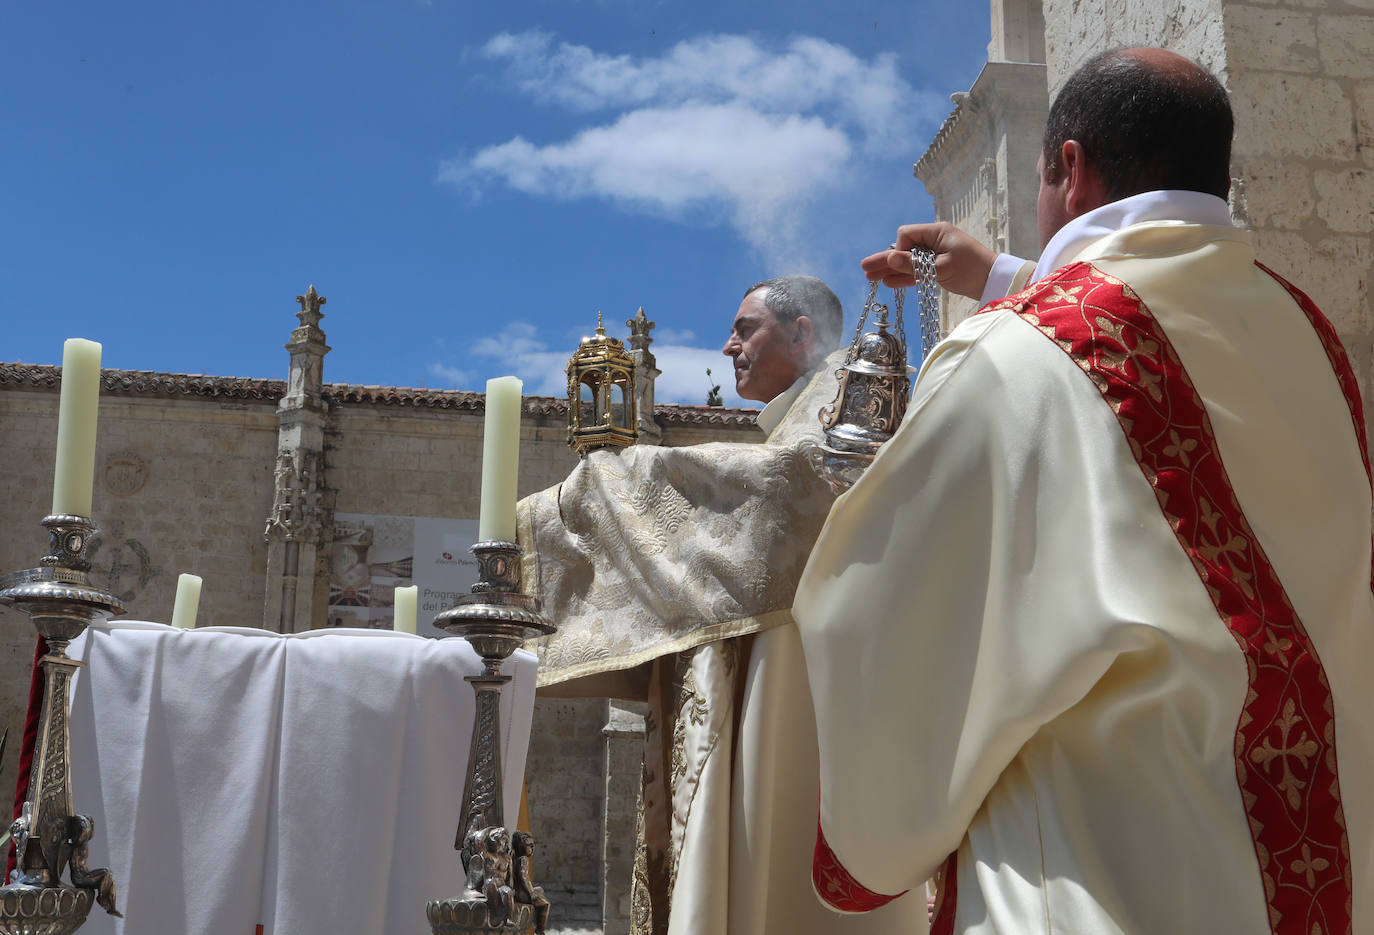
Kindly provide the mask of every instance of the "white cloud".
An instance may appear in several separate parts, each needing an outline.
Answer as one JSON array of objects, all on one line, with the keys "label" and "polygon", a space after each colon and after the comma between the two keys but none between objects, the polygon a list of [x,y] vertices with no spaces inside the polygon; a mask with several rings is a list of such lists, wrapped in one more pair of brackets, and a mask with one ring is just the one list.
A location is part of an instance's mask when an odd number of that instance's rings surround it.
[{"label": "white cloud", "polygon": [[[735,391],[733,364],[718,348],[701,348],[669,344],[660,345],[656,342],[651,347],[661,374],[655,381],[656,402],[704,405],[710,385],[720,385],[724,405],[758,407],[762,404],[741,400]],[[713,372],[709,378],[705,372],[708,367]]]},{"label": "white cloud", "polygon": [[564,350],[554,350],[539,336],[535,327],[527,322],[516,321],[511,323],[497,336],[479,339],[470,350],[474,356],[501,361],[503,372],[515,375],[524,382],[524,394],[529,395],[566,396],[566,365],[576,343],[572,343]]},{"label": "white cloud", "polygon": [[430,374],[445,382],[450,388],[462,388],[467,386],[471,380],[472,376],[470,372],[438,363],[431,363],[427,369]]},{"label": "white cloud", "polygon": [[[689,104],[669,109],[641,109],[622,116],[612,125],[584,130],[565,143],[537,147],[519,136],[504,144],[484,149],[468,162],[467,172],[501,178],[511,187],[531,193],[573,197],[597,195],[678,211],[722,200],[772,203],[795,195],[797,184],[821,184],[850,157],[850,145],[846,136],[816,117],[766,115],[740,104],[703,105]],[[461,167],[449,162],[444,173],[446,178],[463,173]]]},{"label": "white cloud", "polygon": [[740,35],[707,35],[679,42],[658,59],[599,53],[586,46],[555,42],[551,33],[533,30],[516,34],[500,33],[482,47],[484,57],[508,64],[508,78],[527,94],[585,111],[682,104],[693,101],[742,103],[765,113],[802,113],[823,108],[830,112],[837,123],[859,126],[868,142],[877,143],[906,122],[904,111],[916,96],[898,72],[895,56],[887,52],[867,61],[844,47],[815,37],[796,36],[776,51]]},{"label": "white cloud", "polygon": [[800,206],[841,179],[852,149],[846,135],[815,117],[764,114],[738,104],[685,104],[675,108],[646,108],[626,114],[611,125],[584,130],[565,143],[537,146],[520,137],[482,150],[465,163],[449,162],[441,169],[440,180],[458,183],[495,179],[518,191],[557,198],[599,197],[670,216],[724,211],[737,230],[756,247],[795,253],[800,247],[800,226],[795,219]]},{"label": "white cloud", "polygon": [[692,330],[665,328],[656,328],[653,333],[654,340],[665,345],[678,344],[689,344],[697,339]]},{"label": "white cloud", "polygon": [[938,120],[948,108],[944,95],[916,91],[902,79],[892,54],[863,59],[842,46],[813,37],[797,37],[774,47],[740,35],[708,35],[680,42],[657,58],[612,55],[564,42],[545,32],[498,33],[479,50],[482,58],[505,65],[505,82],[536,101],[584,112],[610,111],[614,116],[594,122],[562,141],[538,142],[521,135],[441,164],[439,180],[479,193],[492,183],[540,197],[604,199],[630,209],[681,219],[724,220],[775,270],[822,272],[815,235],[818,203],[852,189],[863,176],[867,161],[879,155],[914,150],[913,127],[920,118]]}]

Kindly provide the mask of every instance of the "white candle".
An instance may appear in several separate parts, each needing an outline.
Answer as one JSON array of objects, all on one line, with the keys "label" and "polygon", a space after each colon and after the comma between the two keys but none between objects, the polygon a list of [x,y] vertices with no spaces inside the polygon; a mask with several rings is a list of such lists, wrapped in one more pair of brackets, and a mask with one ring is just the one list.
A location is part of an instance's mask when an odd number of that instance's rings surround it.
[{"label": "white candle", "polygon": [[52,514],[72,514],[89,517],[91,512],[102,347],[99,343],[72,337],[64,342],[58,422],[58,435],[52,506]]},{"label": "white candle", "polygon": [[394,631],[412,634],[417,634],[417,614],[418,586],[413,586],[394,588],[394,608],[393,627]]},{"label": "white candle", "polygon": [[492,540],[514,541],[516,533],[515,511],[518,469],[522,380],[512,376],[490,379],[487,383],[478,539],[483,541]]},{"label": "white candle", "polygon": [[172,626],[184,629],[193,629],[195,626],[202,585],[202,577],[190,574],[179,574],[176,595],[172,617]]}]

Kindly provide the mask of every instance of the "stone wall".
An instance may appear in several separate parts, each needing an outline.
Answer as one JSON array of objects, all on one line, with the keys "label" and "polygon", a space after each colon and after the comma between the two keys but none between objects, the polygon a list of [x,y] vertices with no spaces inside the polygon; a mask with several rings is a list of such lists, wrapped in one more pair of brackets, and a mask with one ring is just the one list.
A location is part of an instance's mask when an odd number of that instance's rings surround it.
[{"label": "stone wall", "polygon": [[1147,45],[1164,47],[1197,60],[1225,81],[1226,53],[1222,9],[1235,6],[1230,0],[1054,0],[1043,0],[1044,45],[1051,101],[1067,78],[1083,61],[1100,52],[1117,46]]},{"label": "stone wall", "polygon": [[1258,258],[1307,292],[1331,319],[1353,360],[1368,413],[1374,403],[1374,344],[1370,282],[1374,275],[1374,1],[1354,2],[1227,3],[1224,9],[1229,81],[1237,127],[1233,156],[1235,213],[1254,230]]},{"label": "stone wall", "polygon": [[[135,618],[170,621],[177,574],[190,571],[207,579],[198,617],[202,625],[258,625],[261,619],[265,552],[261,529],[271,499],[273,458],[278,434],[274,399],[238,395],[165,397],[150,391],[159,379],[146,373],[115,376],[107,370],[97,445],[93,511],[102,531],[93,545],[94,577],[107,582]],[[50,509],[56,433],[57,381],[53,368],[29,368],[22,372],[0,365],[0,498],[7,535],[0,539],[0,568],[4,573],[35,566],[46,551],[48,533],[38,524]],[[8,803],[15,785],[15,766],[24,717],[35,636],[28,619],[14,610],[0,610],[0,728],[8,726],[12,733],[0,771],[0,798]]]},{"label": "stone wall", "polygon": [[[190,398],[169,405],[162,399],[107,393],[102,400],[92,507],[102,530],[94,546],[95,570],[129,606],[131,615],[152,619],[170,619],[177,574],[188,571],[204,575],[214,584],[203,594],[199,618],[204,625],[256,625],[260,618],[263,567],[262,524],[270,502],[272,465],[277,428],[273,401]],[[0,566],[8,570],[33,566],[46,550],[46,532],[38,523],[50,508],[56,428],[56,387],[4,386],[0,396],[0,431],[3,435],[3,503],[9,534],[0,541]]]},{"label": "stone wall", "polygon": [[[450,411],[341,402],[332,407],[326,441],[326,483],[337,492],[336,512],[416,516],[476,518],[479,511],[483,424],[482,411]],[[518,491],[520,497],[560,482],[577,463],[577,456],[566,446],[566,420],[560,415],[527,413],[522,421]]]}]

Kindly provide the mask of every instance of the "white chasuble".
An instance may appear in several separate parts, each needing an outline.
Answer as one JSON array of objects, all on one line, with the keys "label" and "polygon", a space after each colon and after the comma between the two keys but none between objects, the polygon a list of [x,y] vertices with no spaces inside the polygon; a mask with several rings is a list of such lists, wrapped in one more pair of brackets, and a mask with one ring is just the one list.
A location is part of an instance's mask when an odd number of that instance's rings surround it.
[{"label": "white chasuble", "polygon": [[836,384],[830,366],[814,373],[764,444],[714,443],[673,448],[641,445],[590,452],[561,484],[520,500],[517,511],[526,591],[541,598],[560,629],[530,645],[540,655],[540,687],[589,676],[626,671],[665,654],[791,622],[789,611],[797,580],[834,497],[809,464],[809,454],[823,438],[817,412],[835,396]]},{"label": "white chasuble", "polygon": [[934,931],[977,933],[1267,933],[1374,933],[1374,601],[1371,597],[1371,499],[1359,394],[1335,333],[1306,298],[1256,264],[1246,233],[1229,228],[1171,222],[1135,223],[1089,246],[1076,262],[964,322],[925,362],[905,424],[853,489],[838,501],[798,588],[797,614],[817,711],[822,793],[814,882],[830,905],[852,913],[912,899],[922,881],[939,870],[942,893]]},{"label": "white chasuble", "polygon": [[639,447],[591,453],[561,485],[521,501],[518,532],[525,550],[524,580],[561,630],[538,645],[541,690],[562,696],[614,695],[648,701],[642,827],[632,896],[634,935],[789,935],[815,932],[842,935],[918,935],[926,931],[925,905],[898,905],[864,918],[838,919],[817,900],[809,881],[818,788],[815,724],[800,645],[791,611],[795,585],[834,497],[810,465],[810,453],[823,438],[817,411],[835,397],[838,352],[788,400],[780,398],[764,412],[785,411],[763,445],[710,444],[678,448]]}]

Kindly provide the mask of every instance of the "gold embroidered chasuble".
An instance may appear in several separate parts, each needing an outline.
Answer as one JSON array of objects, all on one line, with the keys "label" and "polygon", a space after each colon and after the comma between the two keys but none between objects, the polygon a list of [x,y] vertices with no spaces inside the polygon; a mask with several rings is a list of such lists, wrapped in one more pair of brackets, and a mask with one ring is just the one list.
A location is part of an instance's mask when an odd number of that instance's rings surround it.
[{"label": "gold embroidered chasuble", "polygon": [[834,497],[809,464],[809,452],[823,440],[817,413],[836,394],[833,370],[841,358],[838,352],[810,379],[764,444],[713,443],[675,448],[644,446],[592,452],[558,485],[523,499],[518,506],[518,535],[524,550],[525,590],[541,598],[560,630],[532,646],[540,656],[540,687],[595,674],[627,670],[658,657],[722,638],[757,632],[787,622],[797,580]]}]

